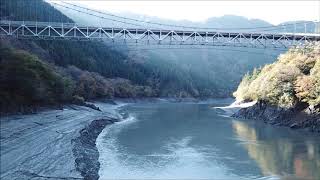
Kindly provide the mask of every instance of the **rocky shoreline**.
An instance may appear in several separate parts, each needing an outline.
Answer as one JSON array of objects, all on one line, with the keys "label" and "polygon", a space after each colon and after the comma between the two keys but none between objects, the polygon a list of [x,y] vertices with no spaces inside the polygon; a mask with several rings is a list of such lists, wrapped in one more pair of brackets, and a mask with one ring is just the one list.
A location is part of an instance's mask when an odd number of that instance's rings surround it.
[{"label": "rocky shoreline", "polygon": [[75,158],[75,164],[77,171],[79,171],[84,179],[90,180],[94,180],[99,179],[99,174],[100,164],[98,160],[99,158],[99,154],[98,150],[96,146],[96,140],[98,136],[106,126],[118,121],[118,119],[112,118],[103,118],[105,119],[100,119],[92,121],[91,124],[90,124],[80,131],[80,136],[75,139],[72,140],[74,144],[73,149],[73,154]]},{"label": "rocky shoreline", "polygon": [[255,105],[246,108],[242,108],[231,116],[233,117],[245,119],[251,119],[264,122],[270,124],[278,126],[284,126],[289,127],[293,129],[305,129],[312,132],[320,133],[320,114],[314,112],[310,109],[303,106],[299,106],[295,108],[286,109],[271,105],[265,102],[259,101]]}]

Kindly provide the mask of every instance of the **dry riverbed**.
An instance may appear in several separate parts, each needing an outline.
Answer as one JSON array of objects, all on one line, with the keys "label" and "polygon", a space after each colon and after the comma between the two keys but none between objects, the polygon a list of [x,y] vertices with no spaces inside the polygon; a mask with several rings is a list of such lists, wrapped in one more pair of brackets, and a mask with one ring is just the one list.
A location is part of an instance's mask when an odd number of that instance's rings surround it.
[{"label": "dry riverbed", "polygon": [[117,105],[113,105],[105,103],[95,103],[102,111],[98,111],[87,107],[73,105],[64,107],[63,110],[49,110],[30,115],[18,115],[5,117],[1,117],[0,124],[1,135],[0,138],[1,160],[0,168],[1,174],[0,179],[6,180],[23,179],[84,179],[98,179],[97,173],[99,169],[98,152],[95,146],[95,140],[105,126],[119,120],[120,118],[116,111]]}]

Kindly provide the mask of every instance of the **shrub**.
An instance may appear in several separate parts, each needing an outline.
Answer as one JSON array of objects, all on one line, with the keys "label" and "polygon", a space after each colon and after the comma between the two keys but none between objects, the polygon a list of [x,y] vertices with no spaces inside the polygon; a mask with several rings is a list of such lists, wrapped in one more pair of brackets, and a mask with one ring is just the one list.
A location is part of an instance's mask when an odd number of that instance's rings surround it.
[{"label": "shrub", "polygon": [[11,49],[1,44],[0,49],[0,99],[2,109],[7,104],[27,106],[30,105],[35,105],[47,103],[52,104],[69,100],[73,92],[73,84],[71,80],[63,77],[58,74],[47,64],[43,62],[36,57],[25,51]]}]

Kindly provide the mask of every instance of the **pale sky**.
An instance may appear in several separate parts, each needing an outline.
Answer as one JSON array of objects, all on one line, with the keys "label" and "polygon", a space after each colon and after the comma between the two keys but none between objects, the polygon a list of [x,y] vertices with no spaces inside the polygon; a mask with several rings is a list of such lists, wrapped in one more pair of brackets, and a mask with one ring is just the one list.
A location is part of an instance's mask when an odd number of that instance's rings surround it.
[{"label": "pale sky", "polygon": [[252,19],[252,18],[265,20],[275,25],[285,21],[302,20],[320,20],[320,0],[316,1],[308,1],[304,0],[298,1],[234,1],[136,1],[132,0],[128,1],[103,1],[84,0],[80,1],[68,1],[68,2],[80,5],[87,6],[85,7],[101,10],[106,10],[112,12],[128,12],[147,15],[176,20],[180,20],[184,19],[194,21],[205,21],[207,18],[233,14],[246,17]]}]

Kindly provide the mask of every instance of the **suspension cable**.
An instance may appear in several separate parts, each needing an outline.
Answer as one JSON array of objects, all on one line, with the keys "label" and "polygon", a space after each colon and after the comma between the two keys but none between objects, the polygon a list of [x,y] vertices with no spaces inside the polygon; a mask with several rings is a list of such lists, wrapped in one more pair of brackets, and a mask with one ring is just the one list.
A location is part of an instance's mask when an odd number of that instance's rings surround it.
[{"label": "suspension cable", "polygon": [[[144,23],[158,25],[165,26],[178,27],[182,28],[199,29],[206,29],[225,30],[237,30],[242,29],[240,30],[258,29],[264,29],[275,28],[279,29],[284,27],[283,23],[282,25],[274,26],[275,25],[270,26],[266,26],[247,28],[240,28],[242,27],[236,28],[221,28],[205,27],[201,28],[201,27],[190,26],[186,26],[170,24],[161,23],[145,21],[137,19],[130,18],[116,15],[113,14],[100,11],[87,8],[81,6],[66,2],[62,1],[62,3],[66,4],[83,9],[101,14],[128,20]],[[285,24],[285,26],[297,24],[303,24],[307,22],[301,22],[302,23],[295,23]],[[315,23],[313,22],[308,22],[309,23]]]},{"label": "suspension cable", "polygon": [[[102,16],[101,16],[91,13],[86,12],[73,8],[60,4],[52,2],[50,3],[52,3],[59,6],[78,12],[86,14],[92,16],[108,20],[125,24],[127,24],[141,27],[145,27],[140,24],[137,24],[124,21],[112,19],[113,18],[109,18]],[[272,29],[263,30],[263,32],[266,31],[273,31],[281,29],[283,29],[283,25],[279,26],[269,26],[269,28],[274,28]],[[307,24],[304,22],[300,22],[302,23],[298,23],[286,24],[287,27],[287,25],[302,24]],[[197,27],[196,29],[207,29],[205,28],[201,28]],[[186,27],[191,28],[188,26],[178,26],[181,27]],[[258,28],[247,28],[254,30]],[[254,32],[260,32],[258,31],[251,31]],[[313,22],[309,22],[307,23],[311,23]],[[206,28],[209,29],[211,28]],[[214,29],[216,29],[215,27]],[[233,29],[232,27],[231,29]]]}]

